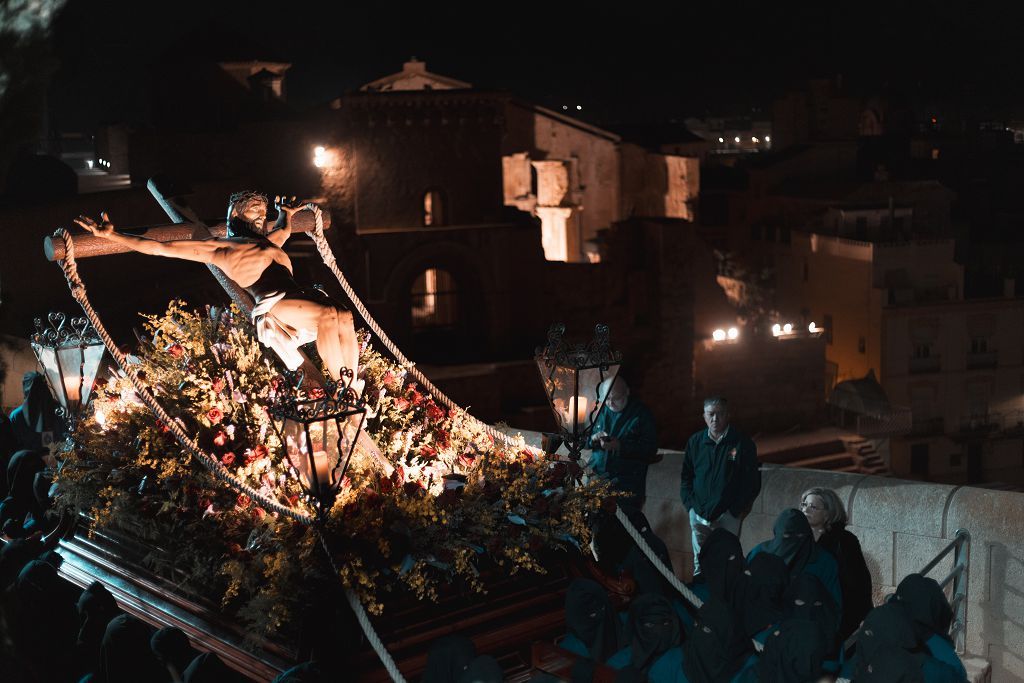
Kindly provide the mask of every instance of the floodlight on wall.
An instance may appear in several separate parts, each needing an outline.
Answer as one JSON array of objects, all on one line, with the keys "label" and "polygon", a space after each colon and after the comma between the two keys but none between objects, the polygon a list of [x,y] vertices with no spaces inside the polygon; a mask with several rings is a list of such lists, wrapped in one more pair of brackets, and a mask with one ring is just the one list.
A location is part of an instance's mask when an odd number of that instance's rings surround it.
[{"label": "floodlight on wall", "polygon": [[323,168],[327,163],[327,149],[323,146],[316,146],[314,149],[314,154],[313,163],[318,168]]},{"label": "floodlight on wall", "polygon": [[739,336],[739,332],[738,328],[734,327],[730,327],[727,332],[728,340],[736,340]]},{"label": "floodlight on wall", "polygon": [[724,341],[726,338],[726,331],[723,329],[717,329],[713,331],[712,338],[716,341]]},{"label": "floodlight on wall", "polygon": [[787,335],[792,334],[793,330],[793,327],[791,323],[787,323],[783,326],[782,331],[784,332],[782,333]]},{"label": "floodlight on wall", "polygon": [[808,328],[808,332],[812,334],[817,333],[818,329],[815,322],[813,322],[813,321],[809,323]]},{"label": "floodlight on wall", "polygon": [[780,324],[776,323],[771,328],[773,336],[779,337],[782,333],[782,328]]}]

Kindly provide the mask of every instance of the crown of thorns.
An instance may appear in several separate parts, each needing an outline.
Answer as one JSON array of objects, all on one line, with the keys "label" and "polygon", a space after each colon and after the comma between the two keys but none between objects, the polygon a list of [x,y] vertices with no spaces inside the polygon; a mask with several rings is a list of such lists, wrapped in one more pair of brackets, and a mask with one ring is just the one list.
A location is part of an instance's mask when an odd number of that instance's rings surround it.
[{"label": "crown of thorns", "polygon": [[231,205],[242,204],[248,204],[254,202],[259,202],[264,204],[268,204],[268,197],[262,193],[251,191],[242,191],[234,193],[230,196],[229,203]]}]

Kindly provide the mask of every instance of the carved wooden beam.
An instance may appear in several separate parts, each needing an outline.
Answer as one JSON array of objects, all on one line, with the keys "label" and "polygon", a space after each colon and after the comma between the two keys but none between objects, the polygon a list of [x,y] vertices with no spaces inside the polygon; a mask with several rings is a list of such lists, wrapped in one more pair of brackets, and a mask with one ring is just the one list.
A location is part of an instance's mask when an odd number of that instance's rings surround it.
[{"label": "carved wooden beam", "polygon": [[[192,239],[199,227],[193,222],[183,222],[147,227],[119,230],[119,232],[140,236],[163,242],[177,240]],[[121,245],[76,229],[74,236],[75,250],[75,258],[80,259],[128,252],[132,250]],[[48,260],[53,261],[65,258],[64,242],[47,236],[44,240],[44,252]],[[293,216],[293,232],[298,233],[311,232],[314,226],[314,217],[311,211],[302,211]],[[210,235],[215,238],[226,236],[226,223],[220,223],[209,227]],[[326,210],[323,214],[325,231],[330,227],[330,214]]]}]

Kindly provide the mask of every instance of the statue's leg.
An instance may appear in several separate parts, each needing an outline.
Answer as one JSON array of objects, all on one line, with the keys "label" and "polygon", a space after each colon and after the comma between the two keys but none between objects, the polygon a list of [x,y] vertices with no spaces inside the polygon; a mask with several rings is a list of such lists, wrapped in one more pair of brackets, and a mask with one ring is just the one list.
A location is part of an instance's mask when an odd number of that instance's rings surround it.
[{"label": "statue's leg", "polygon": [[335,380],[339,379],[341,368],[350,368],[355,376],[358,371],[358,344],[351,312],[318,302],[300,299],[282,299],[269,312],[284,323],[294,328],[315,331],[317,349],[330,375]]}]

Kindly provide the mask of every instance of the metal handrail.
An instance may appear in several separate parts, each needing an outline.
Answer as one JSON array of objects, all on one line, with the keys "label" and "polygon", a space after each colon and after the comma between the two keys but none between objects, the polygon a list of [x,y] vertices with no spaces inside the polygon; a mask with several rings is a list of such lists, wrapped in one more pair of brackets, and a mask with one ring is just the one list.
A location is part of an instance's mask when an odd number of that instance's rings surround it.
[{"label": "metal handrail", "polygon": [[[950,552],[954,552],[954,567],[946,577],[938,585],[943,589],[953,582],[953,593],[950,604],[954,617],[950,626],[950,635],[954,642],[956,652],[960,655],[965,654],[967,615],[968,566],[971,536],[966,529],[958,529],[954,535],[954,539],[949,543],[917,573],[924,577],[940,563]],[[842,650],[846,652],[856,645],[856,632],[843,643]]]},{"label": "metal handrail", "polygon": [[951,624],[949,635],[953,638],[957,654],[965,654],[965,642],[967,618],[967,596],[969,572],[968,566],[971,536],[967,530],[962,528],[956,530],[953,540],[948,544],[917,573],[924,576],[934,569],[948,554],[953,553],[953,568],[946,577],[939,581],[940,587],[944,589],[952,582],[953,588],[950,603],[954,618]]}]

